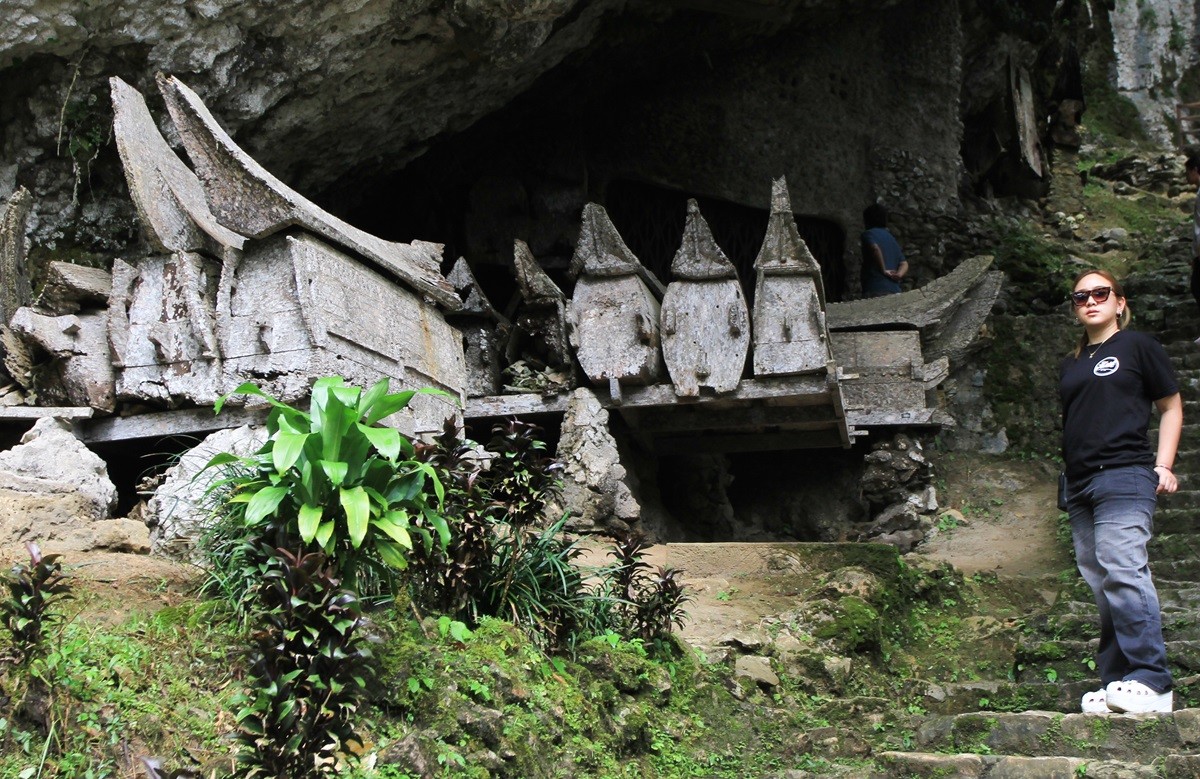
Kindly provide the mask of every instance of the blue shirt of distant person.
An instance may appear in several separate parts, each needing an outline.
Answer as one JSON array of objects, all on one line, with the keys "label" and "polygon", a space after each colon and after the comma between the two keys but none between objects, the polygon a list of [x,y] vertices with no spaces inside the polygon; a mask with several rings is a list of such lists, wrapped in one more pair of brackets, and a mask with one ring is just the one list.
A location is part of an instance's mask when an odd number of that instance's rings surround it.
[{"label": "blue shirt of distant person", "polygon": [[877,297],[901,292],[900,280],[907,274],[909,266],[898,241],[887,228],[888,212],[883,205],[876,203],[864,210],[863,218],[866,229],[861,235],[863,258],[863,293],[865,297]]}]

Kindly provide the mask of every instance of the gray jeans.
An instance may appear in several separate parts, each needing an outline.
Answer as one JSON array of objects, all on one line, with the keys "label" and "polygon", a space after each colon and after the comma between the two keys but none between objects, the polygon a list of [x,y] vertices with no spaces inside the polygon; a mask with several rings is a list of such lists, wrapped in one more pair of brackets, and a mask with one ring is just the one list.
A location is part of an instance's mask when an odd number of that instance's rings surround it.
[{"label": "gray jeans", "polygon": [[1100,641],[1096,661],[1103,685],[1121,680],[1136,680],[1161,693],[1172,688],[1172,678],[1167,666],[1158,597],[1149,572],[1147,551],[1156,501],[1157,474],[1149,466],[1123,466],[1103,469],[1068,484],[1068,510],[1079,571],[1093,592],[1100,616]]}]

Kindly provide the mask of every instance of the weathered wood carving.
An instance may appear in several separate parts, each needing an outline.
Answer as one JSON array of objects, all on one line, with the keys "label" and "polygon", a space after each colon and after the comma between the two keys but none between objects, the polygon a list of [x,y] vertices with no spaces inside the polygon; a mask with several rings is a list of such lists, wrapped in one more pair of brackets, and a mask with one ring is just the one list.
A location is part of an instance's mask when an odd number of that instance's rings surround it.
[{"label": "weathered wood carving", "polygon": [[569,309],[570,341],[583,372],[593,384],[608,386],[610,397],[619,401],[621,384],[642,385],[656,382],[662,375],[659,322],[662,286],[628,248],[601,206],[590,203],[584,207],[581,231],[571,269],[578,277]]},{"label": "weathered wood carving", "polygon": [[530,353],[549,367],[570,373],[572,366],[572,356],[567,335],[566,299],[563,293],[537,262],[527,244],[517,239],[514,244],[514,265],[522,301],[515,317],[516,329],[509,350],[510,359],[523,353]]},{"label": "weathered wood carving", "polygon": [[480,287],[465,259],[460,256],[447,278],[463,302],[461,309],[447,313],[447,321],[458,329],[462,334],[466,371],[466,391],[468,396],[492,395],[500,391],[501,360],[504,350],[504,344],[511,331],[511,322],[494,308]]},{"label": "weathered wood carving", "polygon": [[750,326],[747,305],[733,266],[716,243],[694,200],[689,200],[683,242],[672,263],[672,273],[677,277],[668,287],[662,304],[661,319],[664,358],[677,395],[681,397],[698,397],[704,389],[719,394],[734,391],[740,381],[750,344]]},{"label": "weathered wood carving", "polygon": [[754,350],[753,367],[755,376],[785,375],[827,370],[831,359],[825,316],[824,294],[820,268],[797,231],[785,179],[773,181],[771,213],[764,242],[755,263],[757,274],[754,314]]},{"label": "weathered wood carving", "polygon": [[385,241],[356,228],[325,212],[273,176],[235,144],[219,125],[196,94],[175,77],[159,77],[159,86],[184,145],[204,185],[208,200],[222,225],[238,233],[255,238],[263,238],[294,225],[299,225],[334,244],[354,252],[381,271],[442,305],[453,308],[458,302],[451,286],[440,274],[441,245],[420,241],[404,244]]}]

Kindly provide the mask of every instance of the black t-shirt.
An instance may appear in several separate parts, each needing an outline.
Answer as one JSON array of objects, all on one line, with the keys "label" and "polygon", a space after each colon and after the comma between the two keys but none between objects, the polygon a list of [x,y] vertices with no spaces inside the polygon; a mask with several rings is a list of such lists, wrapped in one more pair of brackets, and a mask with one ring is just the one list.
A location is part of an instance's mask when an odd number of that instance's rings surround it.
[{"label": "black t-shirt", "polygon": [[1147,334],[1129,331],[1119,331],[1098,347],[1085,347],[1077,358],[1069,354],[1060,365],[1060,395],[1063,413],[1063,454],[1068,476],[1078,478],[1105,467],[1154,463],[1155,453],[1151,450],[1147,431],[1153,402],[1176,394],[1179,390],[1170,360],[1161,345]]}]

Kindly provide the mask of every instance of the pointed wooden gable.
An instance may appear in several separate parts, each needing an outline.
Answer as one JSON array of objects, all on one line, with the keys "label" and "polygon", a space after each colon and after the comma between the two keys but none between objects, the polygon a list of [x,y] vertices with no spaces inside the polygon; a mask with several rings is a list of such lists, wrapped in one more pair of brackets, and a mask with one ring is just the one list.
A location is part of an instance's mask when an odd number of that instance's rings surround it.
[{"label": "pointed wooden gable", "polygon": [[830,366],[831,354],[824,310],[825,302],[820,268],[799,233],[795,224],[785,179],[773,181],[771,213],[764,242],[755,263],[757,273],[754,319],[754,375],[759,376],[788,375],[824,370]]},{"label": "pointed wooden gable", "polygon": [[748,309],[734,267],[716,243],[694,200],[689,200],[687,220],[682,243],[672,263],[672,271],[677,277],[668,287],[662,306],[663,355],[677,395],[683,397],[698,397],[704,389],[719,395],[737,389],[744,368],[750,340]]}]

